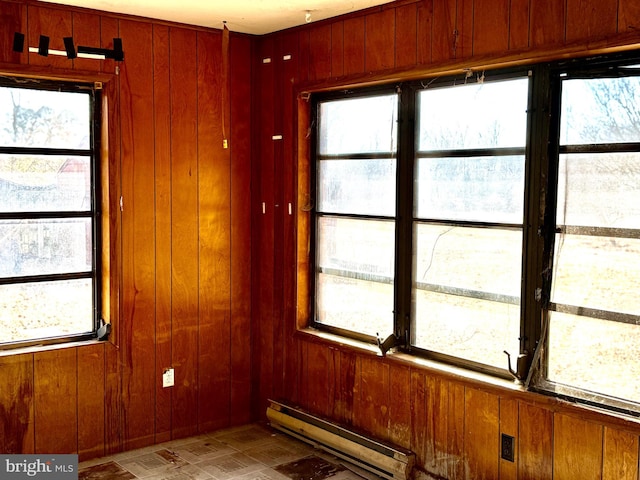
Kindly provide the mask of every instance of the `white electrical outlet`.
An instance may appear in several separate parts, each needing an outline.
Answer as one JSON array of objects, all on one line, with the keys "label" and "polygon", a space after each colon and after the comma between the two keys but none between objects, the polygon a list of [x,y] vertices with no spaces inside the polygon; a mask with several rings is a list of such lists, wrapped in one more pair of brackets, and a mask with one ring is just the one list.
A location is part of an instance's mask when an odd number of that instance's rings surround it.
[{"label": "white electrical outlet", "polygon": [[172,368],[166,368],[163,373],[163,388],[170,387],[174,386],[174,369]]}]

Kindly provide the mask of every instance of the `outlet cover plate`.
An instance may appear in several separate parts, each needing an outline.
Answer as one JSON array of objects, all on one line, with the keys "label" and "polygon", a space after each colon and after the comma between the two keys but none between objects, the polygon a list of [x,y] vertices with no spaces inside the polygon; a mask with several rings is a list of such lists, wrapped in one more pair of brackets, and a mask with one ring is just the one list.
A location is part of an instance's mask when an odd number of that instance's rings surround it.
[{"label": "outlet cover plate", "polygon": [[514,437],[503,433],[501,435],[501,458],[510,462],[514,462]]},{"label": "outlet cover plate", "polygon": [[174,369],[172,368],[166,368],[163,373],[163,388],[171,387],[174,386]]}]

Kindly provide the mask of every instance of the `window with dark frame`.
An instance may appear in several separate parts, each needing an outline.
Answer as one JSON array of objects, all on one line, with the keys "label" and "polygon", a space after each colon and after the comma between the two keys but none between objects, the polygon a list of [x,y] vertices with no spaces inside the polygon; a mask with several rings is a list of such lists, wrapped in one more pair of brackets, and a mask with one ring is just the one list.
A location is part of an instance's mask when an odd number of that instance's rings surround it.
[{"label": "window with dark frame", "polygon": [[90,85],[1,77],[0,82],[0,349],[94,338],[97,330],[100,307],[99,246],[98,151],[98,92]]},{"label": "window with dark frame", "polygon": [[516,70],[485,72],[349,91],[313,94],[315,211],[312,226],[312,326],[344,336],[379,343],[390,334],[396,347],[409,353],[508,378],[518,377],[528,388],[636,415],[640,415],[640,388],[634,380],[640,373],[640,312],[636,298],[640,285],[640,67],[629,55],[541,65]]}]

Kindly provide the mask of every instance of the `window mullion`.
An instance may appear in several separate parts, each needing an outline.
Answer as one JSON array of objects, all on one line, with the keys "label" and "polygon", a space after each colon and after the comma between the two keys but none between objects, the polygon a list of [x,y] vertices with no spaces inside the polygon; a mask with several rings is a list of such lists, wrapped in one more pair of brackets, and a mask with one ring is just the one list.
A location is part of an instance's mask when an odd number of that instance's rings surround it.
[{"label": "window mullion", "polygon": [[399,95],[398,142],[398,161],[396,195],[396,241],[395,252],[396,258],[394,312],[394,332],[399,340],[399,344],[406,348],[410,347],[411,323],[411,301],[412,279],[413,200],[415,140],[415,88],[407,87],[402,89]]}]

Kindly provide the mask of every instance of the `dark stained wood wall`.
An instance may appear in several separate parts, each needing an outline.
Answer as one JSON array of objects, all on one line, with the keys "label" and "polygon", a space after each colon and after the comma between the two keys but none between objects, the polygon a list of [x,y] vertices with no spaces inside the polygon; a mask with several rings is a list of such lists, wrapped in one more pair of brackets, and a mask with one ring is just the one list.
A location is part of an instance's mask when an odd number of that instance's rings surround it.
[{"label": "dark stained wood wall", "polygon": [[[250,195],[251,129],[251,37],[231,33],[228,68],[223,71],[223,32],[31,2],[0,1],[0,69],[3,74],[14,72],[44,76],[90,79],[94,73],[104,82],[109,114],[108,162],[110,170],[112,261],[109,265],[114,332],[110,342],[0,357],[0,453],[27,452],[80,453],[81,460],[250,421],[251,411]],[[111,48],[114,36],[122,38],[125,62],[86,60],[12,52],[14,31],[26,34],[26,47],[37,45],[40,34],[50,36],[51,48],[64,50],[63,37],[73,36],[75,44]],[[175,367],[175,387],[162,388],[162,370]],[[223,128],[231,148],[223,149]],[[119,213],[119,195],[124,207]]]},{"label": "dark stained wood wall", "polygon": [[[308,303],[305,281],[308,261],[308,181],[307,162],[309,115],[307,102],[297,96],[301,92],[393,79],[411,78],[478,65],[535,61],[640,45],[640,8],[622,0],[402,0],[395,3],[261,37],[254,59],[254,144],[257,148],[252,173],[256,187],[252,208],[254,226],[253,261],[253,316],[254,416],[263,417],[269,397],[301,406],[311,412],[414,451],[423,477],[449,479],[638,479],[638,452],[639,424],[572,407],[540,395],[519,392],[446,374],[394,356],[383,359],[366,349],[350,347],[295,330],[306,324]],[[500,436],[502,432],[515,438],[515,462],[500,459]]]}]

